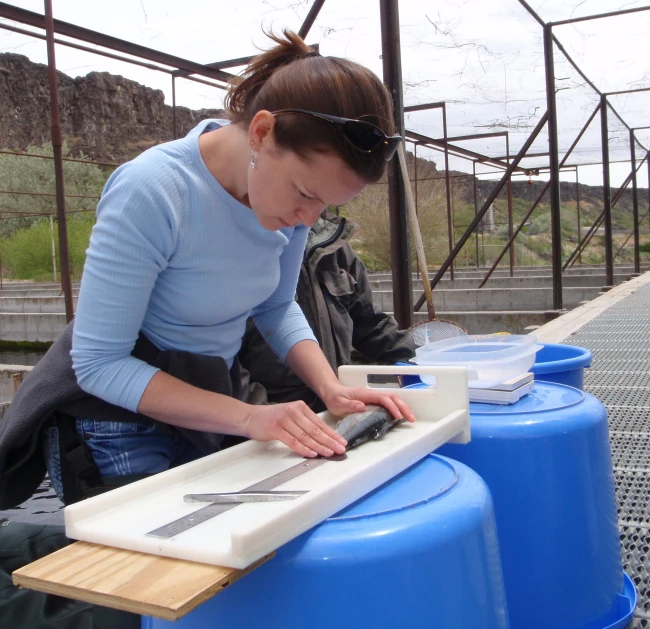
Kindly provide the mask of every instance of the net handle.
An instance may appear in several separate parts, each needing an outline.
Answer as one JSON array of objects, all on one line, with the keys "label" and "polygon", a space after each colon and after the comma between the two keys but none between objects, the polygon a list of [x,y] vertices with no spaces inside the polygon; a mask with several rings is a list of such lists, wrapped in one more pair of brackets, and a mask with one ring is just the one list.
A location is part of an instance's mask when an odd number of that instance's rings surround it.
[{"label": "net handle", "polygon": [[429,279],[423,243],[420,230],[409,177],[406,164],[406,160],[402,141],[398,147],[398,160],[400,165],[407,203],[411,227],[415,242],[418,264],[422,276],[425,298],[427,305],[428,314],[430,319],[435,319],[435,311],[433,303],[432,291]]}]

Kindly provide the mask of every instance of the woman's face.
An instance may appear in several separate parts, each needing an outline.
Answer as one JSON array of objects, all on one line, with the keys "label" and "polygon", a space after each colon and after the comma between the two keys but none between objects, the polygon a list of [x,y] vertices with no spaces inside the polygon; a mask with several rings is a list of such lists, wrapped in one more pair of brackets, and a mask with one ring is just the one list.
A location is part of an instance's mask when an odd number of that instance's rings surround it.
[{"label": "woman's face", "polygon": [[368,185],[335,154],[312,152],[306,159],[302,159],[291,151],[280,149],[276,146],[271,134],[266,134],[261,142],[256,142],[255,167],[248,170],[248,202],[262,226],[271,231],[300,224],[313,226],[322,211],[330,205],[343,206],[359,194]]}]

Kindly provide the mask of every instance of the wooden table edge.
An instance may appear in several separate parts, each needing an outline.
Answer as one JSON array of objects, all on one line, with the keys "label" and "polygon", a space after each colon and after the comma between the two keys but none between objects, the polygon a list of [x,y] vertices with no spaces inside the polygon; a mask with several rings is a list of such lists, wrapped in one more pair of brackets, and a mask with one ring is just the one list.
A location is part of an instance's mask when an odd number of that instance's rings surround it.
[{"label": "wooden table edge", "polygon": [[[73,548],[81,542],[76,542],[68,546],[18,569],[12,573],[12,579],[15,586],[73,599],[88,603],[171,621],[178,620],[207,600],[275,556],[275,551],[244,569],[238,569],[216,566],[214,568],[229,571],[223,577],[197,591],[191,598],[178,602],[165,605],[139,600],[60,582],[45,578],[33,576],[30,572],[36,567],[46,566],[53,556],[74,552]],[[178,562],[179,566],[185,564],[206,566],[207,564],[160,556],[167,562]],[[159,556],[109,547],[114,551],[146,556],[148,560]],[[101,545],[84,542],[87,547],[108,548]]]}]

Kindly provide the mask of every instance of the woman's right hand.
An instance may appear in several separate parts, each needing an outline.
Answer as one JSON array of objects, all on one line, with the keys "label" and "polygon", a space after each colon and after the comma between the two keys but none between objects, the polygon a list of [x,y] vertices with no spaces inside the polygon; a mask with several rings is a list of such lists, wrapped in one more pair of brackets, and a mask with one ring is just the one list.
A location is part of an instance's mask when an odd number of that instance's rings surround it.
[{"label": "woman's right hand", "polygon": [[269,405],[250,405],[250,411],[244,424],[247,437],[261,441],[278,440],[282,442],[300,455],[312,458],[318,456],[328,457],[345,452],[346,441],[326,424],[302,401]]}]

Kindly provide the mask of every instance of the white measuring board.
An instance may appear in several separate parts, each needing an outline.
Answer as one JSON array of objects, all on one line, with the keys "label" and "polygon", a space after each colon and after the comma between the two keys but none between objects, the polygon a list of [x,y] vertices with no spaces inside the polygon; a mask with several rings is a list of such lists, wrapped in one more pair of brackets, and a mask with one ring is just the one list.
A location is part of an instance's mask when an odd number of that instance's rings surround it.
[{"label": "white measuring board", "polygon": [[[469,406],[466,369],[441,367],[346,366],[339,369],[340,382],[352,386],[367,386],[368,374],[429,374],[436,377],[436,387],[424,389],[394,389],[412,408],[418,421],[412,424],[403,421],[380,439],[365,443],[349,451],[345,461],[328,461],[277,488],[285,490],[308,490],[307,494],[289,501],[241,504],[171,538],[163,539],[146,535],[151,531],[196,511],[206,505],[184,504],[183,495],[190,493],[236,492],[305,460],[280,442],[249,441],[195,461],[65,508],[66,535],[73,539],[186,560],[243,569],[347,506],[409,467],[444,443],[450,441],[465,443],[469,442]],[[320,416],[333,425],[338,420],[327,412]]]}]

